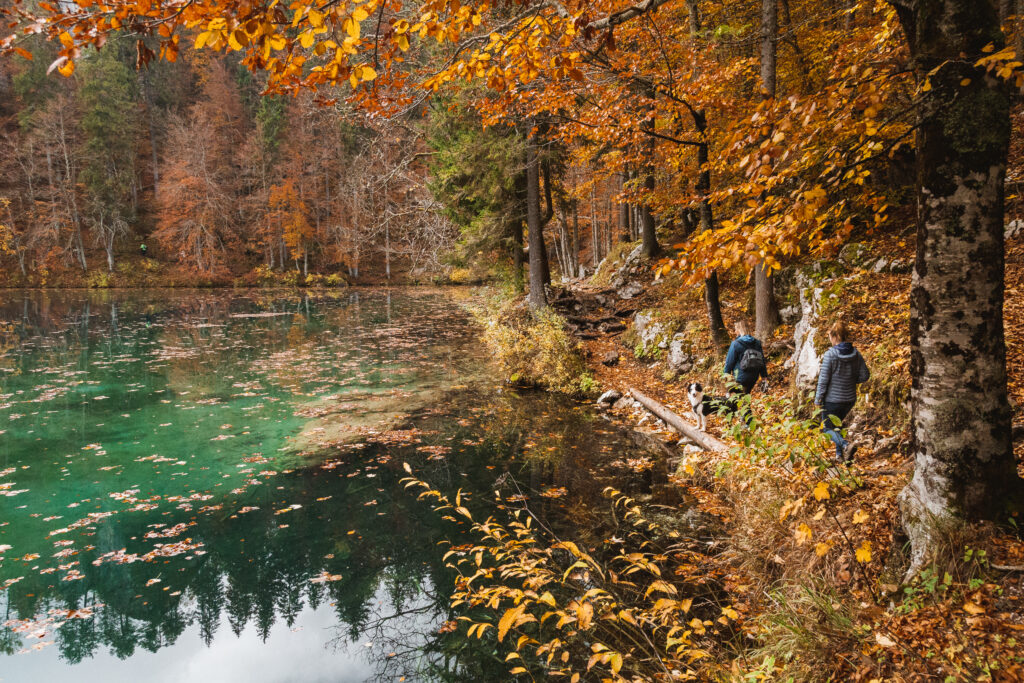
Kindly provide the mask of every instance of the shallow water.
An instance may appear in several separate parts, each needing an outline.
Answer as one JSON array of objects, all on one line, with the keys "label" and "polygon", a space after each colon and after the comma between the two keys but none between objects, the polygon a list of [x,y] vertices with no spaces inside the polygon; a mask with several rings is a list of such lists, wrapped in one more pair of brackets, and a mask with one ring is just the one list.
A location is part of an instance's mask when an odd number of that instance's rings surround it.
[{"label": "shallow water", "polygon": [[455,617],[446,604],[453,577],[441,559],[453,530],[402,488],[403,461],[436,486],[489,494],[502,473],[514,474],[517,495],[529,496],[569,528],[584,520],[601,484],[592,475],[592,462],[618,459],[636,446],[581,405],[542,394],[510,395],[491,381],[470,320],[449,291],[345,292],[330,294],[141,291],[135,292],[6,292],[0,310],[0,680],[153,681],[319,681],[504,679],[503,663],[441,626]]}]

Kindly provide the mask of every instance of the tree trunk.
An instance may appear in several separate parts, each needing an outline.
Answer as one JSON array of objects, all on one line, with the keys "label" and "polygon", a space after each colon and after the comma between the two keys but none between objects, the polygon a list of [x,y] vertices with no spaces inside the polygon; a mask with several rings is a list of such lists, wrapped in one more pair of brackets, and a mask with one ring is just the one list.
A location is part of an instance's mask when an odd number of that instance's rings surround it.
[{"label": "tree trunk", "polygon": [[[623,200],[618,207],[620,241],[630,241],[630,205]],[[626,188],[627,172],[624,171],[619,174],[619,186],[620,192],[624,193]]]},{"label": "tree trunk", "polygon": [[[706,117],[703,111],[693,113],[694,121],[700,135],[701,143],[698,147],[698,162],[699,172],[697,189],[701,196],[700,205],[700,232],[712,230],[713,224],[712,209],[708,197],[711,185],[708,146],[706,134]],[[722,317],[717,273],[713,270],[705,281],[705,301],[710,333],[715,344],[720,347],[726,347],[730,341]]]},{"label": "tree trunk", "polygon": [[[654,135],[649,135],[645,145],[647,162],[642,167],[645,196],[640,208],[641,251],[644,256],[650,259],[656,258],[661,252],[661,248],[657,240],[654,216],[650,208],[655,188],[654,161],[656,148]],[[644,87],[643,95],[649,100],[648,110],[648,118],[641,123],[641,129],[647,132],[653,132],[654,128],[656,93],[653,87]]]},{"label": "tree trunk", "polygon": [[[522,291],[524,282],[523,273],[524,260],[523,229],[522,214],[515,217],[511,227],[513,256],[513,280],[517,292]],[[518,173],[515,182],[517,202],[525,203],[527,195],[526,173]]]},{"label": "tree trunk", "polygon": [[546,307],[547,303],[545,288],[545,265],[546,257],[542,230],[540,204],[540,172],[535,139],[532,135],[527,138],[526,151],[528,243],[529,261],[529,294],[528,301],[531,309],[536,310]]},{"label": "tree trunk", "polygon": [[774,294],[774,284],[773,277],[767,273],[763,263],[755,268],[754,278],[755,282],[755,335],[761,339],[768,339],[781,322],[777,301]]},{"label": "tree trunk", "polygon": [[1014,23],[1016,27],[1015,50],[1015,54],[1018,61],[1021,61],[1021,56],[1024,56],[1024,0],[1016,0],[1016,14]]},{"label": "tree trunk", "polygon": [[[776,92],[778,25],[777,0],[762,0],[761,35],[761,66],[760,73],[763,93],[766,99],[774,100]],[[762,339],[768,339],[780,322],[778,307],[774,293],[774,281],[761,262],[755,269],[754,277],[755,295],[755,334]]]},{"label": "tree trunk", "polygon": [[960,522],[999,515],[1022,486],[1017,476],[1011,441],[1011,412],[1008,404],[1003,321],[1004,273],[1004,183],[1010,134],[1009,95],[1003,82],[973,65],[987,43],[1002,41],[994,4],[972,0],[928,0],[912,10],[903,5],[896,6],[910,44],[913,63],[919,79],[928,77],[932,86],[918,112],[918,216],[917,253],[911,291],[911,407],[915,452],[914,477],[899,497],[903,524],[911,542],[910,576],[951,548],[942,548],[943,532]]},{"label": "tree trunk", "polygon": [[[640,207],[641,217],[641,249],[644,256],[653,259],[660,255],[661,248],[657,240],[655,225],[655,220],[650,208],[649,199]],[[645,170],[644,185],[649,198],[655,188],[655,178],[653,172],[653,167],[647,166]]]}]

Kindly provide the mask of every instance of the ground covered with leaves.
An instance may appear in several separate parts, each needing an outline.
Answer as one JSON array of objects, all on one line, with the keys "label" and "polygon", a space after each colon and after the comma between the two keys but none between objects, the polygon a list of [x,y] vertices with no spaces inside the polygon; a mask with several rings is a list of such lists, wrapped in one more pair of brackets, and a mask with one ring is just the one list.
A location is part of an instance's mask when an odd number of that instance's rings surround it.
[{"label": "ground covered with leaves", "polygon": [[[792,370],[782,366],[793,350],[793,325],[783,325],[765,345],[769,355],[770,385],[767,392],[756,392],[751,403],[758,422],[750,431],[728,418],[712,417],[708,429],[731,446],[726,454],[680,446],[672,451],[673,482],[723,522],[722,551],[713,556],[743,637],[731,646],[708,651],[714,663],[703,670],[733,680],[1024,680],[1024,548],[1015,519],[948,532],[948,563],[931,566],[911,581],[903,581],[908,564],[896,497],[914,471],[906,403],[909,395],[909,272],[876,272],[868,267],[847,266],[836,274],[834,288],[821,306],[819,330],[841,316],[854,324],[857,345],[874,372],[851,419],[851,433],[861,446],[854,463],[839,467],[830,462],[831,444],[821,434],[805,398],[793,389]],[[626,332],[586,335],[581,341],[596,383],[603,389],[637,387],[681,414],[689,414],[686,383],[700,380],[710,394],[725,394],[720,368],[725,355],[709,341],[700,290],[675,286],[670,277],[652,285],[631,306],[676,321],[695,361],[693,370],[680,377],[668,372],[660,354],[640,355]],[[1018,421],[1024,396],[1024,356],[1022,352],[1024,244],[1015,238],[1008,243],[1006,322],[1010,391]],[[723,277],[723,306],[727,323],[746,313],[748,284],[737,272]],[[912,237],[893,236],[871,240],[872,257],[912,264]],[[644,429],[672,445],[680,437],[655,420]],[[619,405],[612,411],[620,419],[634,424],[643,411]],[[600,288],[593,284],[581,284],[583,293]]]}]

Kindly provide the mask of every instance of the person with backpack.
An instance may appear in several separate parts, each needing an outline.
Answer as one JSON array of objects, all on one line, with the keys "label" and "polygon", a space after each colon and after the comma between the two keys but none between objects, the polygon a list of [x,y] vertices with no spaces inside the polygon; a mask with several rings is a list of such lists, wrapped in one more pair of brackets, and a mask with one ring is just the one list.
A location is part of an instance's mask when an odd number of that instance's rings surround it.
[{"label": "person with backpack", "polygon": [[749,324],[741,318],[735,324],[734,328],[737,336],[731,343],[724,366],[724,373],[733,377],[735,384],[728,389],[730,395],[726,403],[729,412],[740,412],[741,416],[748,427],[752,427],[753,417],[748,408],[739,408],[740,396],[749,394],[759,379],[763,377],[766,387],[768,375],[765,358],[761,342],[750,334]]},{"label": "person with backpack", "polygon": [[837,461],[852,462],[857,448],[856,443],[851,446],[838,429],[855,404],[857,397],[857,386],[870,378],[870,372],[861,354],[849,340],[849,331],[844,321],[838,321],[829,330],[829,339],[832,347],[826,351],[822,359],[814,402],[820,409],[822,429],[835,444]]},{"label": "person with backpack", "polygon": [[764,378],[766,382],[768,377],[765,358],[761,342],[750,334],[748,323],[741,319],[735,323],[735,329],[737,336],[730,345],[724,367],[724,374],[733,376],[738,386],[737,390],[742,389],[742,393],[749,394],[759,378]]}]

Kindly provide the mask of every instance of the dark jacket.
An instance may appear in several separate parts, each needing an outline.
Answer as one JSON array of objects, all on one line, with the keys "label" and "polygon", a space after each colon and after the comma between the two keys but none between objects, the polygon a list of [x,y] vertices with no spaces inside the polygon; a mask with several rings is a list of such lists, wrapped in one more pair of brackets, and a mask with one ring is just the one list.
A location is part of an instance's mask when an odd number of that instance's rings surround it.
[{"label": "dark jacket", "polygon": [[815,404],[822,405],[829,403],[851,403],[856,401],[856,387],[870,378],[870,372],[863,358],[850,342],[842,342],[827,350],[822,359],[815,399]]},{"label": "dark jacket", "polygon": [[751,335],[744,335],[732,340],[725,363],[724,370],[725,374],[733,374],[737,382],[744,385],[753,385],[759,377],[767,378],[766,368],[762,367],[759,372],[751,372],[740,370],[740,363],[746,350],[753,349],[763,352],[762,343]]}]

